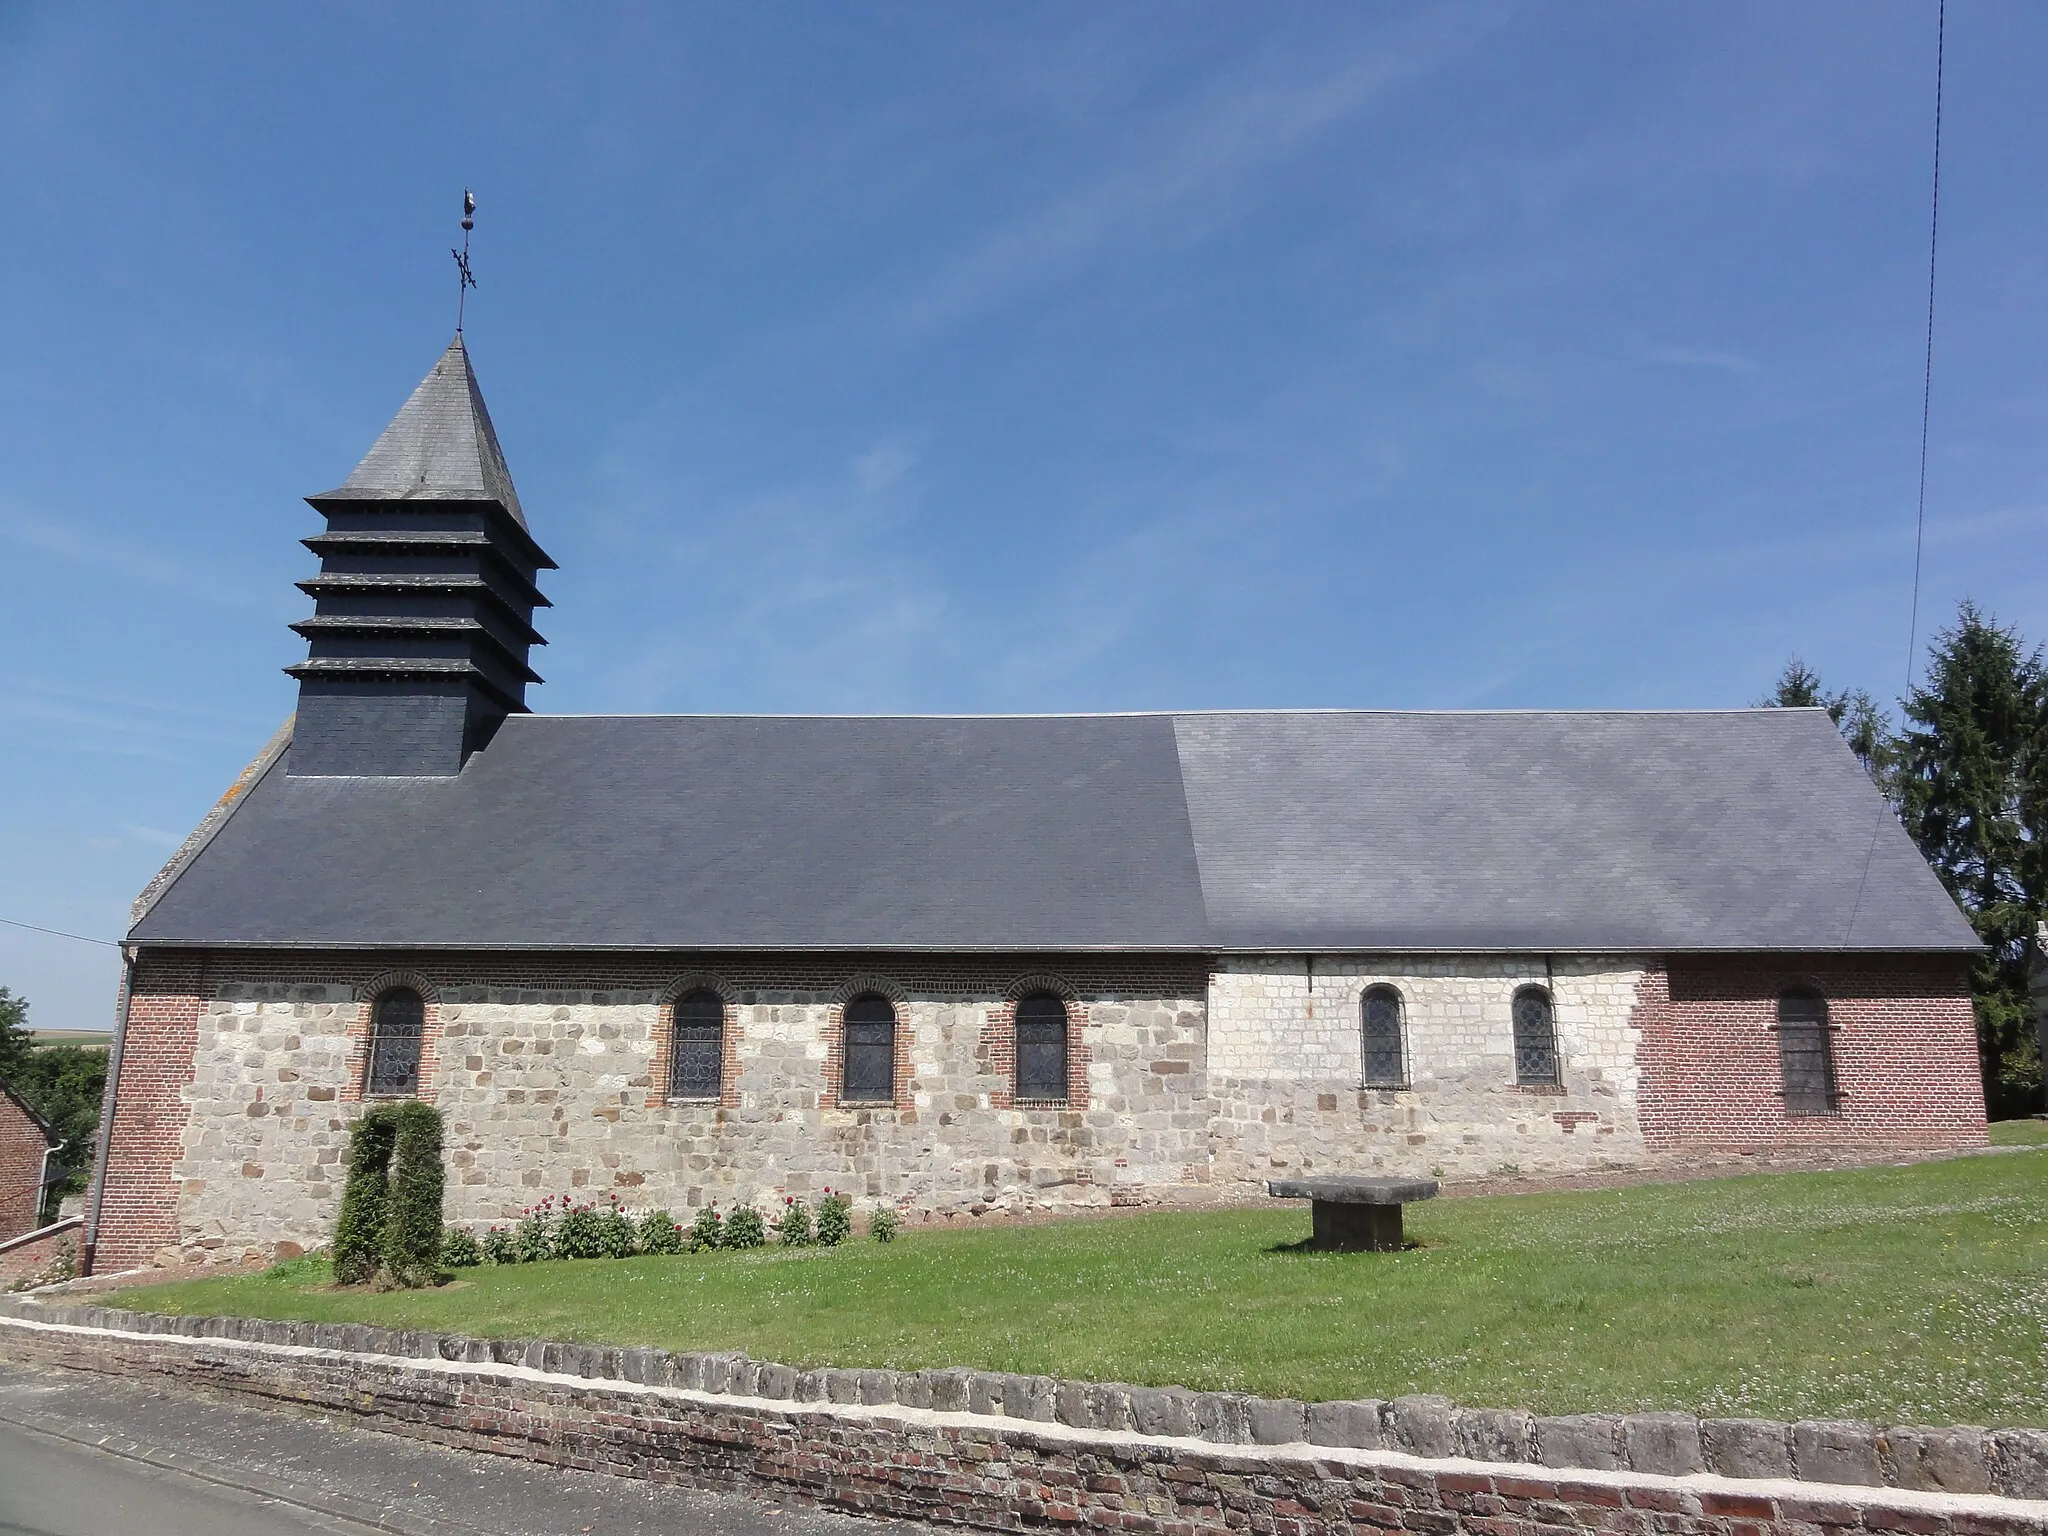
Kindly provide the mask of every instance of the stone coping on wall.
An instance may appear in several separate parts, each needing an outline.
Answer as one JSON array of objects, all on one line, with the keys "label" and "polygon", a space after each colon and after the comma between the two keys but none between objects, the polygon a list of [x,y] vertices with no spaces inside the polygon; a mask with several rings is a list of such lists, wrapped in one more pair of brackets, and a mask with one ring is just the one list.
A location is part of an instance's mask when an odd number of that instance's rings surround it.
[{"label": "stone coping on wall", "polygon": [[1336,1451],[1508,1470],[1515,1465],[1557,1471],[1780,1482],[2048,1501],[2048,1429],[1890,1426],[1843,1420],[1714,1419],[1673,1412],[1540,1416],[1518,1410],[1461,1407],[1440,1396],[1318,1402],[963,1369],[802,1368],[749,1358],[744,1352],[675,1353],[653,1348],[477,1338],[355,1324],[180,1316],[18,1298],[0,1298],[0,1338],[11,1324],[84,1333],[232,1342],[257,1347],[534,1373],[608,1385],[831,1410],[901,1410],[1127,1438],[1294,1450],[1314,1454]]}]

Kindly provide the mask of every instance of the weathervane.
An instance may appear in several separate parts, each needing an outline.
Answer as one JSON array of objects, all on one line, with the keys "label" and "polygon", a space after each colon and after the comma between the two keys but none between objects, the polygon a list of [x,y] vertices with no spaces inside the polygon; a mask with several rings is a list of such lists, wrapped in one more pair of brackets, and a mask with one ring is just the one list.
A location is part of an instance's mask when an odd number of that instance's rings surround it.
[{"label": "weathervane", "polygon": [[473,229],[476,202],[472,192],[466,187],[463,196],[463,215],[461,226],[464,234],[463,245],[459,251],[451,248],[451,255],[457,264],[459,277],[458,290],[458,314],[457,335],[462,333],[466,291],[477,286],[470,267],[469,251],[470,233]]}]

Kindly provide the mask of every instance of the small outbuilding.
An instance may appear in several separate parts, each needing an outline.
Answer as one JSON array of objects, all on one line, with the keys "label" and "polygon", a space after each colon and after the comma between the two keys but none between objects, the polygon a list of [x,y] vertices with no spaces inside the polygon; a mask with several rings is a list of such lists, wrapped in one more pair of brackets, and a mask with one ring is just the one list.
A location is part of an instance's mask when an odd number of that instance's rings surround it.
[{"label": "small outbuilding", "polygon": [[4,1080],[0,1080],[0,1244],[38,1228],[46,1189],[55,1177],[62,1176],[53,1159],[62,1140],[48,1122]]}]

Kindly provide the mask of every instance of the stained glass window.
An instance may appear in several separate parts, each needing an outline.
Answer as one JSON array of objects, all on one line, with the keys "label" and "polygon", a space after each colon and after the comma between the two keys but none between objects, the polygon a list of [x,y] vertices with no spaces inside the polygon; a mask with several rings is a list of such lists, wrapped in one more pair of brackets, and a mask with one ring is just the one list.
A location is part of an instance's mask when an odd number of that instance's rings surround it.
[{"label": "stained glass window", "polygon": [[420,993],[410,987],[394,987],[379,995],[373,1010],[370,1058],[365,1092],[370,1095],[410,1095],[417,1091],[424,1022],[424,1003]]},{"label": "stained glass window", "polygon": [[843,1037],[843,1076],[842,1101],[849,1103],[892,1103],[895,1095],[895,1039],[896,1021],[893,1005],[884,997],[869,995],[849,1001],[844,1010]]},{"label": "stained glass window", "polygon": [[720,1098],[723,1072],[724,999],[716,992],[706,988],[690,992],[675,1003],[670,1092],[672,1098],[714,1100]]},{"label": "stained glass window", "polygon": [[1363,1083],[1373,1087],[1402,1087],[1407,1084],[1403,1045],[1401,996],[1394,987],[1381,985],[1367,989],[1362,1002],[1362,1039]]},{"label": "stained glass window", "polygon": [[1513,1003],[1513,1032],[1516,1082],[1527,1085],[1553,1085],[1559,1083],[1559,1065],[1555,1034],[1552,1001],[1548,993],[1539,987],[1525,987],[1516,993]]},{"label": "stained glass window", "polygon": [[1831,1032],[1826,1003],[1819,995],[1801,989],[1784,993],[1778,1004],[1779,1037],[1785,1108],[1790,1115],[1830,1115],[1837,1111],[1837,1095],[1831,1053]]},{"label": "stained glass window", "polygon": [[1015,1034],[1016,1099],[1034,1101],[1065,1101],[1068,1096],[1068,1020],[1065,1002],[1051,994],[1035,994],[1021,999],[1016,1007]]}]

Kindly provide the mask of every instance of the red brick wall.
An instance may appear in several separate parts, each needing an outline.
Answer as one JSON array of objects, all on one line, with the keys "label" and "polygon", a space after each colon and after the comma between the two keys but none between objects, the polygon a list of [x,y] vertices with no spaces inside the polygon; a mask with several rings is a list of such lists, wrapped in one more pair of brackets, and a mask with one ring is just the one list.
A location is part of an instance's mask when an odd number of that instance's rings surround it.
[{"label": "red brick wall", "polygon": [[160,1249],[177,1245],[179,1186],[176,1173],[188,1111],[183,1092],[192,1083],[200,1004],[206,982],[204,957],[196,954],[143,954],[135,964],[92,1268],[101,1274],[148,1265]]},{"label": "red brick wall", "polygon": [[[1740,1151],[1917,1144],[1976,1145],[1985,1140],[1985,1115],[1965,960],[1952,957],[1674,957],[1664,970],[1652,970],[1639,986],[1635,1020],[1641,1030],[1639,1115],[1646,1142],[1654,1150],[1690,1149]],[[1840,1108],[1833,1116],[1788,1115],[1785,1111],[1776,1021],[1780,993],[1794,985],[1818,990],[1827,1003]]]},{"label": "red brick wall", "polygon": [[37,1224],[45,1150],[49,1144],[40,1125],[8,1093],[0,1092],[0,1243],[34,1229]]},{"label": "red brick wall", "polygon": [[83,1224],[80,1218],[75,1217],[43,1227],[38,1234],[0,1251],[0,1290],[25,1282],[46,1283],[62,1275],[67,1255],[72,1275],[77,1273]]}]

